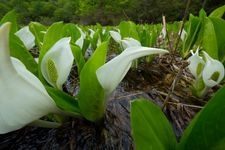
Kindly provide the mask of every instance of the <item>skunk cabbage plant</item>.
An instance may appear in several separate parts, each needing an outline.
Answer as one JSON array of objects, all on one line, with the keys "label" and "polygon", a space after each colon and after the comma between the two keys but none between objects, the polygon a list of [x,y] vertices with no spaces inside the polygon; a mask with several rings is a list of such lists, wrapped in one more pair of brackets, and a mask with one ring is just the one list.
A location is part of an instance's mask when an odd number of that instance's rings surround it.
[{"label": "skunk cabbage plant", "polygon": [[28,71],[22,63],[18,59],[14,58],[10,58],[9,39],[10,23],[6,23],[0,26],[0,92],[1,96],[0,101],[1,105],[0,106],[0,134],[1,134],[16,130],[32,122],[49,113],[53,113],[58,111],[58,109],[52,98],[50,97],[42,84],[32,73]]},{"label": "skunk cabbage plant", "polygon": [[195,78],[196,80],[194,84],[193,85],[192,89],[193,94],[199,97],[201,97],[205,95],[209,88],[210,88],[220,83],[224,76],[224,68],[223,64],[219,61],[210,57],[205,51],[203,51],[204,57],[206,59],[204,59],[200,56],[199,55],[199,50],[197,50],[194,54],[193,51],[191,51],[192,55],[188,60],[190,64],[189,65],[188,67],[190,71]]},{"label": "skunk cabbage plant", "polygon": [[80,33],[80,38],[74,43],[77,45],[82,49],[84,44],[84,40],[86,36],[86,35],[82,30],[82,29],[77,26],[77,30],[78,29]]},{"label": "skunk cabbage plant", "polygon": [[202,70],[202,74],[203,80],[204,82],[207,87],[212,87],[220,83],[224,76],[224,68],[223,64],[219,61],[210,57],[207,53],[203,51],[204,56],[206,60],[206,62],[203,72]]},{"label": "skunk cabbage plant", "polygon": [[23,42],[25,47],[29,50],[35,46],[35,37],[29,29],[29,26],[26,26],[20,29],[20,30],[15,33],[15,35],[19,37],[22,42]]},{"label": "skunk cabbage plant", "polygon": [[73,64],[74,58],[73,54],[71,50],[70,43],[70,37],[65,37],[63,38],[62,38],[53,45],[47,52],[44,56],[41,62],[41,71],[44,77],[48,83],[54,87],[56,87],[61,90],[62,90],[62,86],[63,84],[67,79],[71,70]]},{"label": "skunk cabbage plant", "polygon": [[143,56],[154,54],[161,54],[166,53],[169,51],[160,49],[154,48],[135,46],[137,47],[131,47],[126,49],[120,54],[106,63],[105,63],[108,45],[108,42],[103,42],[95,51],[91,57],[86,63],[83,68],[80,74],[80,91],[78,95],[78,101],[82,114],[86,119],[91,121],[96,122],[100,121],[104,116],[107,99],[110,95],[115,89],[122,80],[130,68],[133,60]]},{"label": "skunk cabbage plant", "polygon": [[[168,52],[167,50],[145,47],[138,46],[134,47],[130,47],[126,49],[119,55],[108,62],[102,66],[96,71],[97,77],[101,85],[107,94],[110,94],[117,86],[122,80],[130,68],[133,60],[138,59],[136,58],[142,57],[147,55],[158,54],[163,54]],[[109,75],[113,75],[111,76],[109,78]]]},{"label": "skunk cabbage plant", "polygon": [[118,43],[122,40],[122,38],[119,32],[113,31],[109,31],[111,37]]},{"label": "skunk cabbage plant", "polygon": [[141,43],[135,39],[131,38],[123,38],[125,39],[121,40],[122,46],[124,49],[131,47],[136,47],[140,46],[141,48]]},{"label": "skunk cabbage plant", "polygon": [[122,44],[120,45],[124,48],[122,49],[125,49],[129,47],[134,47],[141,46],[141,43],[137,40],[133,38],[129,37],[123,38],[123,40],[119,32],[113,31],[109,31],[109,32],[111,36],[114,40],[115,41],[120,44]]},{"label": "skunk cabbage plant", "polygon": [[188,58],[188,62],[190,63],[188,66],[189,69],[192,74],[196,79],[200,77],[202,73],[202,70],[205,64],[205,63],[202,57],[200,56],[199,55],[199,49],[197,49],[195,53],[191,50],[190,53],[191,51],[192,56]]}]

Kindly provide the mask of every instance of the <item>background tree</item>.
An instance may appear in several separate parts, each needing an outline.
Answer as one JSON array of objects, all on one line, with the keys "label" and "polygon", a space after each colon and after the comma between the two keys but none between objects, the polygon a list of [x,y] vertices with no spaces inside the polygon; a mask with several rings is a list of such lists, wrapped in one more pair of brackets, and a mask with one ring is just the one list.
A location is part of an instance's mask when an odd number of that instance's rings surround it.
[{"label": "background tree", "polygon": [[[167,21],[172,21],[181,20],[183,16],[185,5],[187,0],[121,0],[59,0],[38,0],[40,1],[32,0],[0,0],[0,18],[7,12],[13,9],[15,9],[18,14],[19,19],[18,20],[20,24],[26,24],[32,21],[37,21],[47,25],[53,22],[58,21],[70,22],[84,24],[93,24],[100,23],[103,25],[114,25],[118,24],[122,20],[131,20],[137,23],[157,23],[161,22],[161,17],[164,13],[166,16]],[[197,15],[199,11],[203,6],[207,13],[209,13],[214,9],[225,4],[225,0],[192,0],[189,12],[193,14]]]}]

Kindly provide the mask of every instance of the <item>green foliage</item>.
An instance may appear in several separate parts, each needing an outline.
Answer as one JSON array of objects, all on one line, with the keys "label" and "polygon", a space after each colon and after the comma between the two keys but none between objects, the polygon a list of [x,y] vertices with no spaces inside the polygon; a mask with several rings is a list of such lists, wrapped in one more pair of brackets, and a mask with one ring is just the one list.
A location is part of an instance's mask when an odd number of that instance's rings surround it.
[{"label": "green foliage", "polygon": [[139,38],[138,33],[136,28],[136,24],[130,21],[123,21],[119,24],[118,28],[120,29],[120,33],[122,37],[123,38],[127,37],[131,37],[139,41]]},{"label": "green foliage", "polygon": [[71,44],[71,48],[76,62],[78,69],[78,73],[79,75],[85,63],[85,60],[81,49],[79,49],[81,48],[73,44]]},{"label": "green foliage", "polygon": [[137,99],[139,100],[132,101],[131,104],[131,118],[132,134],[134,138],[136,150],[141,150],[175,150],[176,146],[176,139],[172,129],[167,119],[164,115],[160,108],[151,102],[148,101],[143,99]]},{"label": "green foliage", "polygon": [[29,25],[29,29],[33,34],[35,37],[35,43],[38,48],[41,49],[43,42],[44,35],[47,29],[46,28],[46,27],[38,22],[31,22]]},{"label": "green foliage", "polygon": [[69,95],[64,92],[61,91],[55,88],[49,87],[45,87],[50,96],[52,97],[58,107],[64,111],[74,115],[76,116],[80,116],[81,114],[78,104],[78,102],[76,98]]},{"label": "green foliage", "polygon": [[223,6],[222,6],[213,11],[209,16],[210,17],[215,17],[220,18],[224,15],[225,11],[225,5]]},{"label": "green foliage", "polygon": [[184,134],[179,145],[179,149],[188,150],[196,149],[197,150],[207,149],[220,150],[224,149],[225,145],[225,129],[224,131],[225,122],[224,118],[225,112],[225,103],[224,99],[225,95],[225,87],[222,87],[214,96],[198,114],[192,121],[184,133]]},{"label": "green foliage", "polygon": [[192,15],[190,15],[189,21],[188,23],[187,36],[185,41],[183,45],[183,48],[181,52],[182,56],[186,57],[189,52],[189,49],[190,51],[193,47],[197,39],[199,31],[200,31],[201,26],[202,22],[201,24],[201,19]]},{"label": "green foliage", "polygon": [[63,36],[68,37],[70,36],[71,38],[71,43],[75,43],[75,42],[79,37],[80,39],[81,34],[80,34],[79,30],[78,30],[76,25],[72,23],[68,23],[64,25],[63,30]]},{"label": "green foliage", "polygon": [[[211,22],[213,27],[212,31],[209,32],[214,32],[215,37],[211,37],[211,38],[215,38],[216,39],[214,44],[215,45],[216,45],[218,53],[218,58],[223,64],[225,61],[225,33],[225,20],[224,20],[220,18],[209,17],[209,21]],[[210,46],[214,46],[213,45],[209,45],[209,48],[213,48]],[[215,53],[216,50],[212,49],[213,52]]]},{"label": "green foliage", "polygon": [[216,11],[210,15],[212,16],[207,17],[206,13],[202,9],[200,12],[198,17],[196,16],[190,15],[187,31],[187,36],[183,44],[183,48],[181,52],[182,56],[186,57],[189,52],[191,49],[195,49],[198,47],[200,47],[205,51],[212,57],[215,59],[219,59],[223,64],[225,60],[225,52],[224,54],[225,42],[224,37],[225,29],[224,31],[225,25],[225,20],[221,18],[220,18],[223,13],[218,11],[219,10],[224,7],[220,7],[222,8],[215,10]]},{"label": "green foliage", "polygon": [[99,121],[103,117],[105,110],[105,106],[106,100],[105,93],[103,89],[98,81],[96,74],[96,70],[105,63],[108,46],[108,42],[103,42],[95,51],[94,53],[84,66],[80,74],[80,91],[78,97],[78,101],[82,114],[86,119],[94,122]]},{"label": "green foliage", "polygon": [[172,133],[172,129],[168,121],[160,109],[151,102],[141,99],[136,100],[131,103],[131,123],[133,134],[134,139],[137,149],[163,149],[194,150],[192,149],[199,150],[207,149],[218,150],[223,150],[225,146],[225,129],[224,131],[225,122],[224,118],[225,112],[225,103],[224,99],[225,95],[225,86],[215,93],[215,94],[204,107],[195,117],[185,131],[178,145],[176,143],[174,135]]},{"label": "green foliage", "polygon": [[15,10],[11,11],[6,14],[5,15],[2,19],[1,18],[0,24],[2,24],[6,22],[11,22],[11,27],[10,34],[14,33],[18,30],[17,19],[17,15],[15,11],[13,11]]},{"label": "green foliage", "polygon": [[215,33],[213,24],[209,18],[205,18],[203,26],[203,31],[202,42],[202,46],[207,53],[212,57],[216,59],[218,59],[218,48],[216,39],[216,35]]},{"label": "green foliage", "polygon": [[38,73],[37,64],[33,57],[25,47],[18,37],[12,34],[10,36],[10,50],[11,56],[15,57],[22,61],[23,63],[29,71],[31,71],[34,75],[38,76]]},{"label": "green foliage", "polygon": [[158,25],[152,25],[144,24],[146,25],[141,25],[137,26],[137,30],[139,35],[138,36],[140,37],[140,41],[142,46],[150,47],[154,47],[156,43],[157,37],[159,36],[159,32],[161,31],[158,31],[157,26]]}]

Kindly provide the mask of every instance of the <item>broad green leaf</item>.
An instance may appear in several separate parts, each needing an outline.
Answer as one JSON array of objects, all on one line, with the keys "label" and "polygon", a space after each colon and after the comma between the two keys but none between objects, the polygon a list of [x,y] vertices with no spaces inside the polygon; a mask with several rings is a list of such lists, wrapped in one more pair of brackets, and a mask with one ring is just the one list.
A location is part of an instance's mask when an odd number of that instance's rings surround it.
[{"label": "broad green leaf", "polygon": [[105,94],[103,89],[97,79],[96,72],[97,69],[105,63],[108,45],[108,42],[103,42],[95,51],[91,57],[84,66],[80,74],[80,91],[78,95],[78,102],[83,116],[87,119],[94,122],[99,121],[103,117],[105,110],[105,102],[106,104]]},{"label": "broad green leaf", "polygon": [[69,23],[67,24],[65,24],[64,28],[64,32],[65,32],[64,36],[70,36],[71,38],[71,43],[75,43],[77,39],[79,39],[81,35],[79,30],[77,28],[75,24]]},{"label": "broad green leaf", "polygon": [[208,19],[210,19],[214,27],[214,30],[216,35],[216,39],[218,51],[218,56],[220,61],[223,63],[225,62],[225,20],[224,20],[220,18],[217,18],[211,17]]},{"label": "broad green leaf", "polygon": [[153,25],[152,30],[150,37],[149,46],[147,47],[155,47],[153,46],[157,43],[156,42],[158,35],[157,30],[155,26],[154,27]]},{"label": "broad green leaf", "polygon": [[225,87],[223,87],[213,96],[205,106],[197,115],[192,121],[188,127],[185,131],[183,136],[179,145],[179,149],[184,150],[194,150],[192,149],[199,150],[224,150],[225,146],[225,118],[224,120],[225,112],[225,103],[224,99],[225,95]]},{"label": "broad green leaf", "polygon": [[90,44],[90,40],[89,40],[85,38],[84,41],[82,49],[83,56],[84,55]]},{"label": "broad green leaf", "polygon": [[101,42],[107,41],[110,37],[109,32],[110,28],[108,27],[104,28],[102,28],[102,31],[100,33],[100,38]]},{"label": "broad green leaf", "polygon": [[222,18],[222,17],[225,12],[225,5],[222,6],[214,10],[209,16],[209,17],[213,17]]},{"label": "broad green leaf", "polygon": [[77,46],[73,44],[71,44],[71,49],[75,59],[77,67],[78,67],[78,73],[79,75],[85,63],[85,61],[84,57],[82,53],[82,51],[79,46]]},{"label": "broad green leaf", "polygon": [[130,37],[135,39],[139,41],[140,41],[136,27],[136,24],[130,21],[122,21],[119,25],[120,33],[122,37],[122,39],[126,37]]},{"label": "broad green leaf", "polygon": [[40,50],[42,46],[43,42],[43,40],[45,33],[47,29],[45,26],[37,22],[32,22],[29,24],[29,28],[31,32],[32,32],[35,37],[35,43],[36,45],[39,49]]},{"label": "broad green leaf", "polygon": [[198,37],[198,34],[201,28],[202,24],[202,23],[201,19],[192,15],[190,15],[189,23],[188,24],[187,37],[183,45],[182,52],[181,51],[182,56],[184,56],[185,57],[193,47]]},{"label": "broad green leaf", "polygon": [[78,105],[78,102],[76,98],[71,96],[66,93],[55,88],[49,87],[45,86],[47,87],[45,87],[48,93],[52,98],[55,102],[58,107],[67,112],[71,113],[75,115],[81,115],[80,109]]},{"label": "broad green leaf", "polygon": [[176,148],[176,138],[171,126],[169,122],[165,116],[160,108],[153,103],[147,100],[143,99],[138,99],[131,102],[131,123],[132,133],[134,140],[136,149],[139,150],[175,150]]},{"label": "broad green leaf", "polygon": [[214,26],[212,22],[209,18],[205,18],[205,20],[203,26],[203,33],[202,42],[202,46],[204,50],[205,51],[212,57],[215,59],[218,59],[218,53],[217,40]]},{"label": "broad green leaf", "polygon": [[12,34],[10,36],[10,55],[17,58],[21,61],[23,62],[23,63],[29,71],[33,73],[33,74],[37,76],[38,74],[37,64],[33,57],[25,47],[21,40],[16,36],[17,35]]},{"label": "broad green leaf", "polygon": [[207,18],[207,15],[205,11],[203,10],[205,9],[201,9],[199,12],[199,19],[200,17],[203,21],[206,16]]},{"label": "broad green leaf", "polygon": [[11,27],[10,34],[15,33],[18,29],[17,20],[17,16],[15,10],[13,10],[9,12],[1,19],[0,24],[0,25],[7,22],[11,22]]},{"label": "broad green leaf", "polygon": [[96,50],[98,41],[99,37],[100,31],[98,28],[97,30],[94,34],[92,39],[90,39],[91,45],[94,50],[95,48]]}]

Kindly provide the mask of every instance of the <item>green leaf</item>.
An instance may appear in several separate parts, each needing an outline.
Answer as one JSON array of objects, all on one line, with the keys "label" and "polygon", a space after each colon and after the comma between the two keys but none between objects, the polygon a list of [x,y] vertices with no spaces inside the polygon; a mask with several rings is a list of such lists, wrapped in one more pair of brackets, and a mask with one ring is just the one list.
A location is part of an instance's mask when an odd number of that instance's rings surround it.
[{"label": "green leaf", "polygon": [[200,17],[203,21],[206,16],[207,18],[207,15],[205,11],[203,10],[205,9],[201,9],[199,12],[199,19]]},{"label": "green leaf", "polygon": [[[109,32],[110,28],[108,27],[104,28],[103,27],[100,33],[100,38],[101,42],[107,41],[110,37]],[[103,31],[103,30],[105,30],[104,34]]]},{"label": "green leaf", "polygon": [[67,112],[71,113],[75,115],[81,115],[80,109],[78,105],[78,101],[73,97],[62,91],[51,87],[47,87],[47,86],[45,87],[48,93],[53,99],[58,107]]},{"label": "green leaf", "polygon": [[78,73],[79,75],[85,63],[85,61],[84,57],[82,53],[82,51],[79,46],[74,45],[76,44],[71,44],[71,49],[76,62],[77,68],[78,66]]},{"label": "green leaf", "polygon": [[179,145],[179,149],[186,150],[205,150],[203,149],[212,150],[224,150],[225,144],[225,118],[224,120],[225,112],[225,103],[224,99],[225,95],[225,87],[223,87],[213,96],[205,106],[197,115],[191,122],[187,129],[186,129]]},{"label": "green leaf", "polygon": [[38,75],[37,64],[33,57],[25,47],[21,40],[14,34],[11,34],[10,37],[10,55],[17,58],[21,61],[23,62],[23,63],[29,71],[33,73],[33,74],[37,76]]},{"label": "green leaf", "polygon": [[13,10],[9,12],[1,19],[0,24],[0,25],[6,22],[11,22],[11,27],[10,34],[15,33],[18,29],[17,20],[17,16],[15,12],[15,10]]},{"label": "green leaf", "polygon": [[122,37],[122,38],[129,37],[133,38],[139,41],[140,41],[136,27],[136,24],[130,21],[122,21],[119,25],[120,33]]},{"label": "green leaf", "polygon": [[[95,48],[96,50],[98,41],[99,37],[100,31],[98,28],[97,30],[94,34],[92,39],[90,39],[91,45],[94,50]],[[84,50],[83,52],[85,52]]]},{"label": "green leaf", "polygon": [[217,40],[215,31],[214,26],[212,22],[209,18],[205,18],[205,20],[203,26],[203,33],[202,42],[202,46],[205,52],[206,51],[212,58],[217,59],[218,59],[218,53]]},{"label": "green leaf", "polygon": [[36,45],[39,49],[40,50],[42,46],[43,42],[43,40],[45,33],[42,32],[46,32],[47,28],[43,25],[37,22],[31,22],[29,25],[29,29],[33,34],[35,37],[35,43]]},{"label": "green leaf", "polygon": [[84,41],[82,49],[83,56],[84,55],[90,44],[90,40],[89,40],[85,38]]},{"label": "green leaf", "polygon": [[214,10],[209,16],[209,17],[213,17],[222,18],[222,17],[225,12],[225,5],[223,6],[222,6]]},{"label": "green leaf", "polygon": [[71,43],[75,43],[77,39],[79,39],[81,35],[79,30],[78,30],[76,25],[71,23],[67,23],[69,24],[64,25],[64,33],[65,31],[64,36],[69,37],[71,37]]},{"label": "green leaf", "polygon": [[97,69],[105,63],[108,45],[108,40],[107,42],[103,42],[95,51],[91,57],[84,66],[80,74],[80,91],[78,95],[78,102],[83,116],[87,119],[91,121],[95,122],[99,121],[103,117],[105,110],[105,102],[106,104],[105,94],[103,89],[97,79],[96,72]]},{"label": "green leaf", "polygon": [[190,15],[190,18],[188,24],[187,37],[183,45],[183,47],[181,53],[183,57],[187,56],[187,55],[189,52],[193,47],[198,37],[198,34],[201,28],[202,24],[202,23],[201,19],[192,15]]},{"label": "green leaf", "polygon": [[160,108],[153,103],[147,100],[143,99],[138,99],[131,102],[131,121],[132,133],[134,140],[136,149],[139,150],[175,150],[176,148],[176,138],[171,126],[169,122],[163,113]]},{"label": "green leaf", "polygon": [[218,50],[218,55],[219,59],[223,64],[225,61],[225,20],[221,19],[222,18],[218,18],[210,17],[209,19],[211,20],[213,24],[216,37],[216,39]]}]

